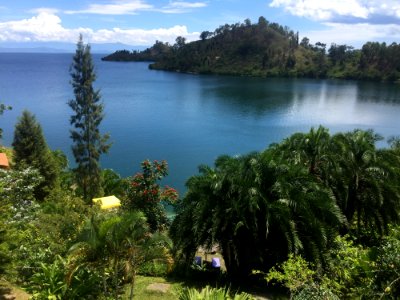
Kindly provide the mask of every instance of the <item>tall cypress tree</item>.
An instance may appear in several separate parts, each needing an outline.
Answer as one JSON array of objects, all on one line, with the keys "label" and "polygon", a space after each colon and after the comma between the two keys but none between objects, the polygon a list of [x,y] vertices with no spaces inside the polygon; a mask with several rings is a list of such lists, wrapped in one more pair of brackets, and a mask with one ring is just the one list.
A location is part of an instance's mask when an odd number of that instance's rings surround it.
[{"label": "tall cypress tree", "polygon": [[72,149],[77,165],[75,171],[78,185],[82,192],[83,197],[88,203],[93,198],[101,194],[101,178],[99,161],[100,155],[107,152],[110,146],[107,142],[109,135],[101,135],[99,128],[100,124],[104,116],[103,112],[104,108],[100,95],[100,91],[93,88],[93,83],[96,78],[95,72],[89,45],[83,45],[82,35],[80,35],[70,72],[72,79],[71,83],[73,87],[75,98],[67,102],[75,114],[71,116],[70,122],[73,127],[71,131],[71,137],[73,141]]},{"label": "tall cypress tree", "polygon": [[33,114],[28,111],[23,111],[22,115],[15,127],[13,143],[14,155],[13,159],[17,168],[24,168],[28,166],[32,166],[39,171],[44,180],[35,190],[35,195],[38,200],[43,200],[54,187],[55,189],[58,179],[58,167],[48,146],[43,135],[42,129],[40,125]]}]

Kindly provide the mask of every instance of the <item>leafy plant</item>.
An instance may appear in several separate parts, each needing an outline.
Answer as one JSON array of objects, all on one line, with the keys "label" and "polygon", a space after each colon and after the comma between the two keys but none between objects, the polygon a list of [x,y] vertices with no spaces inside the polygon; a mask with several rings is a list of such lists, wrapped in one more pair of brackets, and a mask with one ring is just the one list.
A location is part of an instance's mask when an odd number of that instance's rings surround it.
[{"label": "leafy plant", "polygon": [[229,288],[214,288],[207,286],[200,291],[194,288],[183,288],[179,294],[179,300],[212,300],[210,299],[217,300],[250,300],[254,299],[250,294],[244,293],[232,293]]},{"label": "leafy plant", "polygon": [[382,244],[376,250],[376,261],[374,267],[374,280],[376,292],[377,293],[381,294],[381,298],[390,299],[397,299],[400,295],[400,226],[396,226],[391,229],[389,235],[383,239]]},{"label": "leafy plant", "polygon": [[287,260],[278,266],[278,268],[274,267],[269,271],[265,278],[268,282],[273,281],[283,284],[290,291],[291,299],[303,300],[308,299],[319,300],[317,299],[332,300],[338,300],[339,298],[329,289],[329,281],[326,277],[319,278],[317,272],[313,270],[311,265],[300,256],[295,256],[290,254]]},{"label": "leafy plant", "polygon": [[287,260],[280,265],[278,270],[276,267],[272,267],[268,273],[265,278],[268,282],[275,281],[283,284],[287,288],[288,288],[291,294],[295,294],[306,286],[311,284],[313,282],[315,271],[310,268],[310,264],[306,261],[300,256],[295,256],[292,254],[290,254]]},{"label": "leafy plant", "polygon": [[178,194],[176,190],[168,186],[163,187],[162,188],[158,182],[168,175],[168,165],[166,161],[152,161],[146,160],[141,163],[142,171],[133,176],[130,180],[130,184],[128,188],[128,192],[127,199],[123,203],[124,207],[129,210],[134,210],[134,209],[142,211],[146,217],[152,232],[165,229],[169,222],[164,208],[162,203],[169,204],[175,203],[178,198]]},{"label": "leafy plant", "polygon": [[29,288],[33,293],[33,299],[42,300],[49,299],[54,300],[63,299],[66,293],[67,289],[67,285],[65,281],[66,269],[66,262],[59,256],[57,256],[54,262],[51,264],[40,263],[39,268],[35,272],[30,279],[30,283]]},{"label": "leafy plant", "polygon": [[109,288],[113,291],[115,299],[117,298],[123,283],[130,283],[131,289],[129,298],[133,298],[135,277],[141,266],[150,261],[170,262],[170,257],[168,251],[169,245],[169,241],[167,237],[159,233],[151,234],[148,227],[143,213],[136,211],[131,211],[120,215],[109,214],[101,216],[95,216],[87,221],[80,235],[79,242],[71,247],[68,277],[68,282],[70,282],[75,274],[80,270],[84,269],[97,270],[101,275],[103,281],[102,286],[104,295],[110,295]]}]

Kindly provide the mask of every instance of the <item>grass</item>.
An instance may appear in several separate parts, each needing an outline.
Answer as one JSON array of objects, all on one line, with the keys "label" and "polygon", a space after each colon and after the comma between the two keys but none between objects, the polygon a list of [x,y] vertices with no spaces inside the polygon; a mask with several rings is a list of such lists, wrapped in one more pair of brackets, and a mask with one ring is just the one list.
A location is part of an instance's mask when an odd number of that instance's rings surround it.
[{"label": "grass", "polygon": [[[178,299],[178,294],[182,286],[182,282],[174,282],[162,277],[157,277],[137,276],[134,288],[134,299],[141,300],[157,300],[161,299],[166,300],[174,300]],[[148,286],[152,284],[156,284],[158,283],[165,284],[169,284],[170,286],[166,292],[157,291],[149,290]],[[129,299],[130,288],[128,285],[125,292],[124,299]]]}]

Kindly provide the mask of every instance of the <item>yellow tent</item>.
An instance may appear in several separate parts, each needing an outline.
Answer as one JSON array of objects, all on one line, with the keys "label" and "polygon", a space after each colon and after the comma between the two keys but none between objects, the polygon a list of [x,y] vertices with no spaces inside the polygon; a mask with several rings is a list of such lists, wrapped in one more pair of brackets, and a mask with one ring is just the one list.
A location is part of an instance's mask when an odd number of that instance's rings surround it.
[{"label": "yellow tent", "polygon": [[112,196],[103,197],[99,198],[95,198],[92,200],[95,204],[96,203],[100,202],[101,206],[101,209],[109,209],[118,207],[121,205],[120,201],[116,196],[112,195]]}]

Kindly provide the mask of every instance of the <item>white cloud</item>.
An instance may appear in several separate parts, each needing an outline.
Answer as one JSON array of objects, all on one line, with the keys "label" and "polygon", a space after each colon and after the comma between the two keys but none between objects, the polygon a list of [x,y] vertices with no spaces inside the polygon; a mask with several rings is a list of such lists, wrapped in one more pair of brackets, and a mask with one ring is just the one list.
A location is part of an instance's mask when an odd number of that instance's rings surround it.
[{"label": "white cloud", "polygon": [[87,9],[72,11],[67,11],[64,13],[75,14],[94,14],[115,15],[120,15],[135,14],[139,11],[148,10],[153,9],[153,6],[146,3],[140,0],[129,1],[123,0],[117,0],[119,1],[114,1],[108,4],[91,4]]},{"label": "white cloud", "polygon": [[193,2],[195,3],[189,2],[180,1],[170,2],[169,6],[173,7],[182,8],[198,8],[205,7],[207,4],[203,2]]},{"label": "white cloud", "polygon": [[41,8],[37,8],[29,10],[29,13],[36,14],[44,13],[55,14],[59,12],[59,10],[54,8],[50,8],[42,7]]},{"label": "white cloud", "polygon": [[321,42],[325,43],[329,46],[331,43],[352,45],[358,47],[359,47],[368,41],[376,41],[384,39],[388,41],[388,43],[395,42],[400,40],[400,25],[394,24],[370,24],[366,23],[352,24],[324,23],[328,28],[321,30],[314,30],[302,33],[308,37],[312,43]]},{"label": "white cloud", "polygon": [[158,8],[141,0],[114,0],[106,4],[93,4],[89,5],[86,9],[78,10],[73,10],[65,11],[65,13],[70,14],[90,14],[113,15],[124,15],[135,14],[141,11],[153,11],[165,13],[185,13],[197,8],[202,8],[208,5],[204,2],[197,2],[175,1],[170,1],[168,5]]},{"label": "white cloud", "polygon": [[194,2],[176,1],[172,1],[172,2],[163,8],[162,11],[164,10],[167,11],[169,10],[179,12],[186,12],[191,10],[195,8],[199,8],[206,7],[207,5],[207,3],[203,2]]},{"label": "white cloud", "polygon": [[151,45],[157,40],[173,44],[177,36],[184,36],[189,40],[193,40],[198,39],[199,32],[189,33],[186,26],[181,26],[177,25],[170,28],[162,28],[149,30],[137,29],[126,29],[114,28],[110,30],[105,29],[96,31],[89,37],[89,41],[93,43],[97,43],[118,42],[133,45]]},{"label": "white cloud", "polygon": [[367,20],[375,16],[387,16],[396,18],[400,18],[400,2],[396,0],[318,0],[273,0],[270,4],[271,7],[277,8],[281,7],[293,15],[304,17],[320,21],[335,21],[344,17],[357,18]]},{"label": "white cloud", "polygon": [[9,41],[20,42],[30,42],[35,41],[46,42],[55,41],[75,43],[80,33],[83,33],[84,39],[92,43],[121,43],[133,45],[152,45],[157,40],[165,42],[174,43],[177,36],[185,36],[189,41],[198,39],[199,33],[195,32],[192,33],[188,32],[187,27],[178,25],[168,28],[162,28],[149,30],[139,29],[122,29],[118,28],[108,29],[94,30],[90,28],[81,28],[83,27],[69,29],[63,27],[60,17],[54,14],[46,12],[42,12],[35,16],[29,19],[25,19],[17,21],[0,22],[0,41],[5,42]]}]

